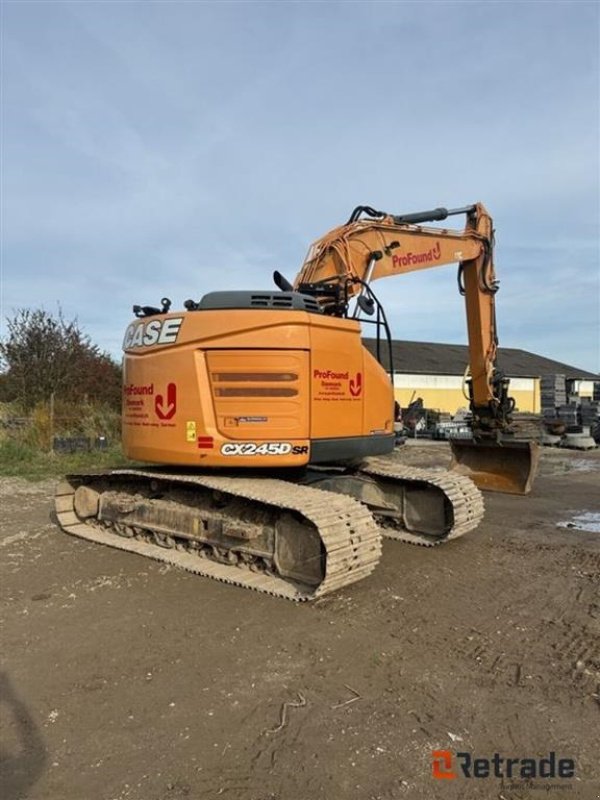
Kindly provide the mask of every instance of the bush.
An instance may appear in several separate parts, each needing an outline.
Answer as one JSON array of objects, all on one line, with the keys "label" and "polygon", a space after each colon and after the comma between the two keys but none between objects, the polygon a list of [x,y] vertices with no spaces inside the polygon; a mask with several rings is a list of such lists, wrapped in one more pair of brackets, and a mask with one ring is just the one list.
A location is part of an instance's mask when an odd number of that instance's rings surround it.
[{"label": "bush", "polygon": [[60,309],[55,316],[42,309],[19,309],[11,319],[7,319],[7,335],[0,344],[0,366],[3,372],[0,388],[0,399],[10,402],[15,401],[26,410],[34,409],[39,403],[47,403],[53,395],[56,401],[75,403],[87,402],[109,406],[116,410],[121,406],[121,367],[106,353],[101,351],[80,328],[77,320],[69,321],[65,320]]},{"label": "bush", "polygon": [[[19,309],[7,323],[7,333],[0,345],[0,475],[19,475],[32,479],[59,475],[70,472],[125,464],[120,445],[121,368],[108,354],[101,351],[80,328],[77,320],[66,321],[60,308],[55,316],[42,309]],[[107,449],[58,455],[53,449],[54,437],[65,439],[84,438],[94,442],[101,435],[109,441]]]}]

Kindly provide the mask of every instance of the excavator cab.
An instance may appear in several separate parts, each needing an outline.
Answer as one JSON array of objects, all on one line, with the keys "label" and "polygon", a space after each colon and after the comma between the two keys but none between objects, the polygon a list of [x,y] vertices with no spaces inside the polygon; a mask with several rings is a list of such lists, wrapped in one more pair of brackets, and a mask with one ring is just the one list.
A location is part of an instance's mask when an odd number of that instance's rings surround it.
[{"label": "excavator cab", "polygon": [[453,439],[451,443],[452,458],[451,471],[470,478],[480,490],[520,495],[529,495],[537,470],[540,456],[539,444],[533,442],[523,441],[467,440]]}]

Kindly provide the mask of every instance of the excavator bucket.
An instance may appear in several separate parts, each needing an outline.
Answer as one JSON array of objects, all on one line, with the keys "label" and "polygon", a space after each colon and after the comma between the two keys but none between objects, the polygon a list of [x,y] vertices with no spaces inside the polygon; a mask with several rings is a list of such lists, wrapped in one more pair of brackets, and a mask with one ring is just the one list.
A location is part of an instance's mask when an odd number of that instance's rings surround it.
[{"label": "excavator bucket", "polygon": [[502,443],[455,439],[451,441],[451,447],[453,459],[450,470],[470,478],[480,490],[525,495],[529,493],[536,475],[540,456],[539,445],[533,442],[519,441],[502,442]]}]

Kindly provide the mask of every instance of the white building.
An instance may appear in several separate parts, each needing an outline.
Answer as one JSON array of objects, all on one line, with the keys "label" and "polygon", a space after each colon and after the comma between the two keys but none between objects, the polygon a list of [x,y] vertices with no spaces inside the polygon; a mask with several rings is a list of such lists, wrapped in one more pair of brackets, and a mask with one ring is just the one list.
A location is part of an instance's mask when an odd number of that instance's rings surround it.
[{"label": "white building", "polygon": [[[443,344],[394,340],[392,345],[395,397],[402,407],[407,407],[412,400],[421,397],[425,407],[453,414],[460,408],[469,405],[463,391],[464,376],[468,361],[468,347],[464,345]],[[600,381],[599,375],[522,350],[510,348],[499,348],[496,365],[510,378],[510,395],[516,400],[516,411],[541,413],[540,381],[542,376],[558,374],[566,376],[567,392],[575,392],[584,397],[592,397],[594,381]],[[382,363],[386,368],[388,364],[387,343],[383,339],[380,343],[380,354]],[[376,356],[376,339],[363,339],[365,346]]]}]

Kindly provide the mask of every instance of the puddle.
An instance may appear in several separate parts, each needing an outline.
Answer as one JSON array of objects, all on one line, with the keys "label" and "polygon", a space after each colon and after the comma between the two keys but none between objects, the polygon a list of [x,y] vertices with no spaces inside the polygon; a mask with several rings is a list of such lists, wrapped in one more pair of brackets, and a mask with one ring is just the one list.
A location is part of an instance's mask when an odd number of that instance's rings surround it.
[{"label": "puddle", "polygon": [[545,450],[543,454],[543,458],[540,464],[540,474],[549,476],[564,475],[570,473],[579,473],[577,474],[600,472],[600,459],[584,458],[573,458],[565,457],[564,452],[554,451],[551,450],[549,453]]},{"label": "puddle", "polygon": [[600,512],[581,512],[570,519],[572,520],[557,523],[557,527],[586,531],[596,533],[600,533]]},{"label": "puddle", "polygon": [[573,459],[568,462],[571,469],[581,472],[587,472],[596,471],[600,469],[600,461],[593,460],[589,459]]}]

